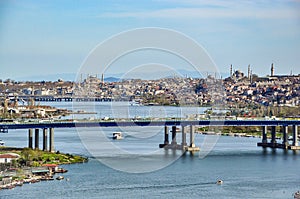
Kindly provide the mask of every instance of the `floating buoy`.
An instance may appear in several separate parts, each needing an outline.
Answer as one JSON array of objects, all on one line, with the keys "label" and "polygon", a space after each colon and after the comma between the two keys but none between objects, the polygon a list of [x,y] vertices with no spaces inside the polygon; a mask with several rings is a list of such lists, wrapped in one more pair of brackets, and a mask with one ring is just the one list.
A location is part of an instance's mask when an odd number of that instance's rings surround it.
[{"label": "floating buoy", "polygon": [[219,185],[223,184],[223,181],[222,180],[218,180],[217,183]]}]

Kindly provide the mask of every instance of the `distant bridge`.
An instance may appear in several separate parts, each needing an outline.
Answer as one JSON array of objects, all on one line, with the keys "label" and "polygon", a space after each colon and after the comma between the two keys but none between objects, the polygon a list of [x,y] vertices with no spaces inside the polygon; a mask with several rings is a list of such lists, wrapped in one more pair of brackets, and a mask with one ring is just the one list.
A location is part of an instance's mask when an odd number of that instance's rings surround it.
[{"label": "distant bridge", "polygon": [[[33,129],[35,129],[35,148],[39,148],[39,129],[43,129],[43,150],[47,150],[47,129],[50,129],[50,138],[49,143],[50,147],[49,151],[54,151],[54,128],[98,127],[112,127],[121,126],[125,127],[142,126],[165,126],[164,137],[164,143],[159,145],[161,148],[170,149],[178,149],[188,151],[196,151],[200,150],[199,147],[196,147],[194,141],[195,126],[258,126],[262,127],[262,142],[257,144],[258,146],[274,148],[279,148],[296,150],[300,150],[300,146],[298,146],[298,127],[300,124],[300,120],[151,120],[138,120],[134,121],[130,120],[120,121],[115,120],[109,121],[86,121],[82,120],[76,121],[52,121],[46,122],[41,120],[37,122],[7,123],[0,123],[0,132],[8,132],[9,129],[28,129],[28,147],[33,149]],[[276,138],[276,126],[283,126],[282,139],[282,143],[277,143]],[[181,126],[182,138],[182,143],[177,145],[176,138],[177,130],[176,126]],[[190,126],[190,145],[188,146],[186,142],[186,127]],[[288,132],[288,127],[292,126],[292,144],[289,143]],[[271,126],[271,139],[268,143],[267,134],[268,126]],[[171,126],[172,140],[170,144],[169,140],[169,132],[168,127]]]},{"label": "distant bridge", "polygon": [[[114,100],[110,97],[101,97],[93,96],[95,97],[85,96],[64,96],[46,95],[21,95],[16,99],[19,101],[30,101],[32,98],[34,101],[41,102],[71,102],[73,101],[82,102],[92,101],[97,102],[108,101],[112,101]],[[13,96],[9,99],[12,101],[16,100],[15,99],[15,97]]]}]

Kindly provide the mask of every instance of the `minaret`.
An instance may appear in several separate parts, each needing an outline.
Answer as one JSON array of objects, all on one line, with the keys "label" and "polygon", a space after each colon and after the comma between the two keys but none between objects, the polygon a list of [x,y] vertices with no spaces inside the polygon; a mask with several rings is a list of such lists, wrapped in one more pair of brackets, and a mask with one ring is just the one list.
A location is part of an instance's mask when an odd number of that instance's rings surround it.
[{"label": "minaret", "polygon": [[104,73],[102,73],[101,81],[104,86]]},{"label": "minaret", "polygon": [[231,63],[230,70],[230,76],[231,78],[233,74],[232,69],[232,65]]},{"label": "minaret", "polygon": [[251,71],[250,67],[250,63],[248,66],[248,78],[250,81],[250,69]]},{"label": "minaret", "polygon": [[274,76],[274,66],[272,62],[271,67],[271,76]]},{"label": "minaret", "polygon": [[14,108],[16,108],[17,110],[18,106],[18,100],[17,96],[15,96],[14,103]]}]

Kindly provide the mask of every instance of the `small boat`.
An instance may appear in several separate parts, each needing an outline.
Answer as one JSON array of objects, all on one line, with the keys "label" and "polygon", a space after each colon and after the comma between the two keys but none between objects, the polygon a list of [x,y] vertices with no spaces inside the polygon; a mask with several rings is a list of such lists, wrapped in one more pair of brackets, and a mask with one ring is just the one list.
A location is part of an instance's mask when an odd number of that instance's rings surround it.
[{"label": "small boat", "polygon": [[59,176],[55,179],[58,180],[63,180],[64,178],[64,176]]},{"label": "small boat", "polygon": [[15,188],[15,185],[11,184],[6,184],[8,185],[5,185],[1,188],[4,189],[11,189]]},{"label": "small boat", "polygon": [[218,180],[217,183],[219,185],[223,184],[223,181],[222,180]]},{"label": "small boat", "polygon": [[23,186],[23,181],[17,181],[16,183],[15,181],[15,186]]},{"label": "small boat", "polygon": [[40,179],[35,178],[31,178],[33,179],[30,179],[30,183],[35,183],[40,182]]},{"label": "small boat", "polygon": [[31,179],[27,178],[23,180],[23,183],[26,184],[31,184]]},{"label": "small boat", "polygon": [[54,180],[53,176],[43,176],[41,179],[41,181],[49,181]]},{"label": "small boat", "polygon": [[133,106],[140,106],[140,103],[135,101],[130,101],[130,105]]},{"label": "small boat", "polygon": [[0,146],[4,146],[5,144],[5,142],[1,140],[0,141]]},{"label": "small boat", "polygon": [[294,193],[294,198],[296,199],[300,199],[300,191],[298,191]]},{"label": "small boat", "polygon": [[116,139],[118,140],[123,139],[122,134],[121,132],[114,132],[113,135],[114,136],[111,138]]},{"label": "small boat", "polygon": [[56,173],[65,173],[69,171],[67,170],[62,168],[58,168],[58,169],[53,172]]}]

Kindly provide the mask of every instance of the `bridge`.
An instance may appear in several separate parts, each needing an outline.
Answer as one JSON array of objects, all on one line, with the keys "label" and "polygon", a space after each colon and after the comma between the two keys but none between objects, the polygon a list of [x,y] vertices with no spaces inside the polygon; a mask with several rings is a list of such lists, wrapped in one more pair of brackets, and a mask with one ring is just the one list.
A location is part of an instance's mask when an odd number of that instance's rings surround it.
[{"label": "bridge", "polygon": [[11,97],[10,98],[11,101],[17,100],[21,102],[27,101],[27,102],[31,100],[31,99],[37,102],[63,102],[61,101],[68,102],[76,101],[79,102],[85,102],[90,101],[95,102],[112,101],[114,100],[110,97],[94,96],[84,96],[86,97],[80,96],[68,95],[64,96],[46,95],[19,95],[16,99],[15,96]]},{"label": "bridge", "polygon": [[[300,124],[300,120],[138,120],[132,121],[134,120],[91,121],[86,121],[82,120],[76,121],[50,121],[44,122],[41,120],[37,122],[24,122],[20,123],[16,122],[0,123],[0,132],[8,132],[9,129],[28,129],[28,147],[33,149],[33,129],[35,129],[35,148],[39,148],[39,129],[43,129],[43,150],[48,150],[48,128],[50,133],[49,144],[49,151],[54,151],[54,128],[68,128],[91,127],[112,127],[121,126],[125,127],[140,126],[164,126],[164,142],[158,146],[161,148],[170,149],[176,149],[188,151],[198,151],[201,149],[195,146],[194,140],[195,126],[258,126],[262,128],[262,141],[256,145],[263,147],[278,148],[296,150],[300,150],[300,146],[298,146],[298,127]],[[282,126],[282,143],[277,143],[276,138],[276,126]],[[176,140],[176,136],[178,132],[177,126],[181,126],[182,143],[178,144]],[[292,126],[292,144],[289,143],[288,134],[288,127]],[[186,142],[186,136],[188,127],[189,127],[190,141],[189,146]],[[268,131],[268,126],[271,131],[271,139],[269,143],[267,137]],[[168,128],[171,126],[172,139],[169,143],[169,132]]]}]

